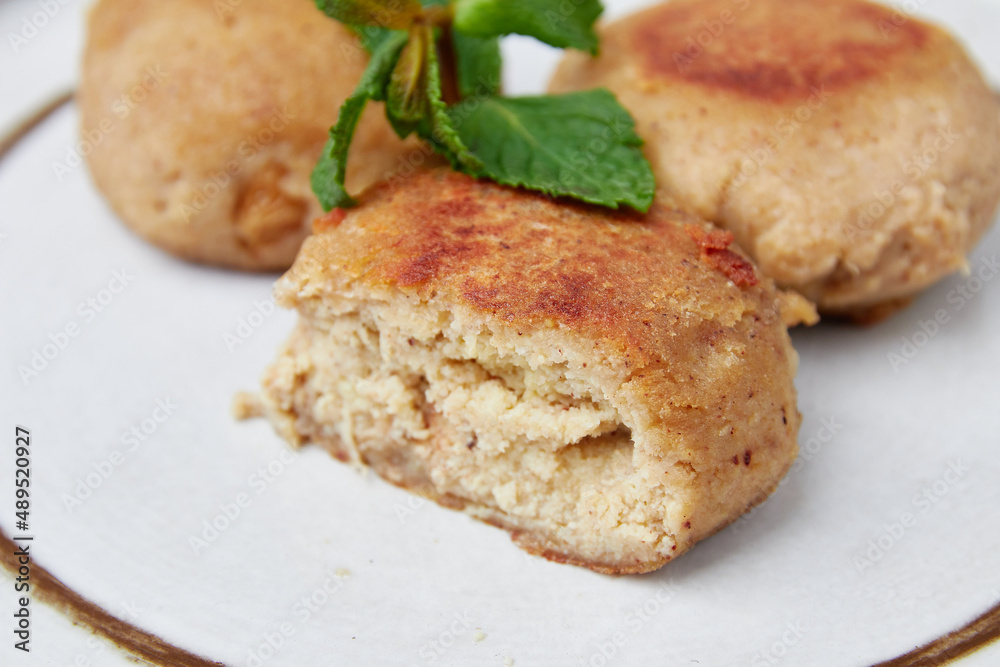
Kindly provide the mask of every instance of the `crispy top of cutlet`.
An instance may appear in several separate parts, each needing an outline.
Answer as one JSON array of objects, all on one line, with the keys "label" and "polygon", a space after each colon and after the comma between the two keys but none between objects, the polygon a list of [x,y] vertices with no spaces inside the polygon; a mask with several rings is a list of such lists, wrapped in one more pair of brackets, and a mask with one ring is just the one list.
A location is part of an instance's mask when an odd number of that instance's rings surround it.
[{"label": "crispy top of cutlet", "polygon": [[648,80],[678,80],[748,97],[776,101],[804,100],[822,91],[828,94],[889,73],[919,78],[929,59],[942,56],[941,45],[953,41],[942,31],[900,11],[861,0],[671,0],[624,19],[605,33],[602,49],[608,55],[640,53],[640,76]]},{"label": "crispy top of cutlet", "polygon": [[736,286],[713,264],[685,226],[697,221],[686,214],[656,206],[645,216],[553,201],[541,196],[473,179],[445,168],[421,172],[396,184],[374,187],[339,223],[336,213],[324,230],[309,238],[279,292],[297,299],[343,291],[356,284],[368,289],[397,288],[425,299],[461,305],[515,327],[561,326],[652,361],[667,339],[683,329],[704,329],[704,337],[718,336],[749,313],[755,327],[772,327],[779,318],[772,282],[765,280],[754,286]]}]

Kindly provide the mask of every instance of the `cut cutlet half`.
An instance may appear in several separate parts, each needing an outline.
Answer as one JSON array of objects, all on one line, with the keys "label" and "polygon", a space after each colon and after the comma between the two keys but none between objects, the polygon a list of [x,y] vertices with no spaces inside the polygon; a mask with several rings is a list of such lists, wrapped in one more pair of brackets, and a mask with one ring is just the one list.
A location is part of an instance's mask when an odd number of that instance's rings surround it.
[{"label": "cut cutlet half", "polygon": [[757,281],[752,266],[731,249],[706,250],[705,235],[720,235],[679,212],[656,208],[646,217],[566,205],[443,170],[433,170],[373,190],[340,222],[322,223],[276,289],[280,304],[298,309],[301,320],[263,380],[262,409],[282,436],[295,445],[317,443],[342,461],[368,465],[386,480],[511,532],[518,546],[547,558],[610,573],[636,573],[654,570],[739,516],[773,490],[794,460],[799,419],[793,382],[797,359],[781,316],[782,297],[768,280]]}]

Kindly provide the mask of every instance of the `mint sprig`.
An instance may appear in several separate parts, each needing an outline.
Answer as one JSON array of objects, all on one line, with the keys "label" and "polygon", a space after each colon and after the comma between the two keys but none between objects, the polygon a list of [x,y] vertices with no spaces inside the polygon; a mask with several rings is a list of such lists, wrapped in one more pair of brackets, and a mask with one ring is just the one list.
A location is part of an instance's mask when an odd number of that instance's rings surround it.
[{"label": "mint sprig", "polygon": [[[484,167],[474,175],[488,177],[502,184],[525,187],[556,196],[569,196],[589,203],[610,206],[612,201],[643,211],[647,210],[654,194],[653,176],[639,150],[643,142],[635,132],[633,119],[617,102],[613,94],[605,88],[561,95],[515,98],[493,97],[482,102],[458,125],[459,135],[472,153],[482,161]],[[463,111],[461,105],[451,108],[452,115],[460,115]],[[591,141],[578,146],[580,137],[594,137]]]},{"label": "mint sprig", "polygon": [[498,37],[482,38],[474,37],[452,30],[452,43],[454,50],[458,91],[461,97],[487,97],[495,94],[500,90],[502,61]]},{"label": "mint sprig", "polygon": [[423,6],[418,0],[316,0],[317,7],[330,17],[348,25],[357,26],[375,26],[391,29],[407,29],[414,19],[422,12]]},{"label": "mint sprig", "polygon": [[598,39],[592,26],[604,10],[599,0],[582,0],[578,3],[565,0],[459,0],[454,7],[454,29],[469,36],[484,37],[512,34],[528,35],[552,46],[563,48],[575,48],[596,55],[598,50]]},{"label": "mint sprig", "polygon": [[513,33],[529,35],[554,46],[575,48],[596,53],[598,42],[592,26],[602,10],[599,0],[454,0],[315,0],[320,10],[354,28],[373,57],[353,94],[345,101],[312,177],[312,187],[325,209],[355,205],[355,200],[343,189],[348,149],[362,111],[369,100],[385,101],[388,120],[401,139],[415,132],[449,160],[454,169],[473,176],[613,208],[627,206],[645,212],[652,203],[654,187],[652,171],[641,151],[642,142],[635,132],[633,119],[609,91],[602,89],[562,95],[509,98],[499,96],[501,65],[499,37]]},{"label": "mint sprig", "polygon": [[325,210],[340,207],[352,206],[356,204],[344,187],[348,150],[361,115],[369,100],[381,101],[385,99],[386,88],[400,53],[408,41],[407,33],[395,33],[386,38],[374,53],[355,91],[345,101],[341,107],[336,124],[332,127],[321,157],[311,176],[312,188]]}]

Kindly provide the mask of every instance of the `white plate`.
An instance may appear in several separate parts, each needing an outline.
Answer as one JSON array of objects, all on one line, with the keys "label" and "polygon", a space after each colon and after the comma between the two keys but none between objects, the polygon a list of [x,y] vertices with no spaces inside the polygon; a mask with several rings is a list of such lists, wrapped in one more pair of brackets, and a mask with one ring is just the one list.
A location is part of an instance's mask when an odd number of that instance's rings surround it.
[{"label": "white plate", "polygon": [[[76,141],[77,112],[68,106],[38,127],[0,166],[0,349],[4,363],[0,384],[0,528],[14,534],[12,466],[15,424],[32,429],[33,557],[72,588],[110,611],[176,645],[227,665],[254,665],[254,652],[268,665],[501,665],[508,656],[518,665],[864,665],[894,657],[968,622],[1000,600],[1000,463],[997,455],[1000,395],[1000,280],[989,266],[1000,253],[1000,227],[987,236],[970,260],[989,280],[952,276],[884,325],[866,329],[827,325],[793,334],[800,357],[801,462],[767,504],[652,576],[614,578],[525,556],[501,532],[357,473],[312,447],[293,456],[264,422],[236,423],[228,412],[233,393],[251,387],[294,321],[290,313],[269,311],[270,276],[252,276],[191,266],[165,256],[126,231],[105,206],[82,166],[59,179],[52,167]],[[31,658],[14,651],[5,625],[2,664],[71,664],[78,656],[102,665],[123,662],[116,652],[38,607]],[[921,7],[958,30],[994,78],[1000,71],[1000,46],[994,40],[1000,5],[964,0]],[[531,86],[553,54],[543,51],[511,59],[513,78]],[[22,380],[17,367],[30,366],[35,352],[52,357],[37,376]],[[1000,647],[992,646],[966,659],[968,665],[997,665]],[[15,596],[4,582],[3,617],[10,620]],[[930,335],[921,332],[940,310],[949,320]],[[231,350],[226,335],[250,337]],[[913,356],[894,368],[890,354]],[[206,522],[228,527],[206,534]],[[71,324],[79,334],[62,339]]]}]

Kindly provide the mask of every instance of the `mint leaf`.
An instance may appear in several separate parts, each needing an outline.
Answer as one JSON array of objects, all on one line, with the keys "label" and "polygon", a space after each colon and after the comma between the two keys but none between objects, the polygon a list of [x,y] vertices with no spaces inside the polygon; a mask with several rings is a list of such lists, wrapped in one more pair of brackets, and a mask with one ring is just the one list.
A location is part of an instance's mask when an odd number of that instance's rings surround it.
[{"label": "mint leaf", "polygon": [[443,100],[440,67],[435,40],[431,39],[428,44],[426,57],[427,71],[427,96],[430,105],[429,114],[425,124],[418,128],[418,135],[431,142],[439,152],[446,156],[454,169],[467,172],[482,168],[482,163],[469,151],[457,132],[447,106]]},{"label": "mint leaf", "polygon": [[386,41],[390,39],[395,35],[405,35],[406,32],[369,26],[351,26],[360,39],[362,44],[369,54],[373,54],[377,52]]},{"label": "mint leaf", "polygon": [[576,48],[596,55],[598,48],[598,39],[592,26],[604,9],[598,0],[458,0],[454,4],[454,30],[469,36],[484,38],[513,34],[528,35],[553,46],[563,48]]},{"label": "mint leaf", "polygon": [[426,66],[427,42],[435,37],[430,27],[422,26],[411,30],[409,40],[402,50],[392,72],[386,93],[386,102],[387,112],[394,125],[398,122],[397,131],[401,136],[408,135],[425,117],[428,104],[426,93]]},{"label": "mint leaf", "polygon": [[452,37],[455,58],[458,90],[461,97],[486,97],[494,94],[500,89],[502,62],[498,37],[484,38],[472,37],[454,30]]},{"label": "mint leaf", "polygon": [[421,12],[422,6],[418,0],[315,0],[317,7],[331,18],[352,26],[371,26],[389,29],[404,29],[409,27],[415,17]]},{"label": "mint leaf", "polygon": [[[390,29],[373,26],[350,26],[359,37],[365,49],[371,54],[375,53],[382,44],[386,40],[394,33]],[[447,7],[451,0],[421,0],[421,4],[423,8],[442,7]],[[328,0],[316,0],[318,6],[323,9],[322,3],[330,1]]]},{"label": "mint leaf", "polygon": [[311,175],[311,187],[325,210],[341,206],[351,206],[356,203],[344,188],[348,150],[359,120],[366,104],[370,100],[382,101],[393,69],[408,38],[406,32],[393,32],[373,55],[356,89],[341,107],[336,124],[330,130],[330,137],[325,145],[320,159]]},{"label": "mint leaf", "polygon": [[567,196],[612,208],[623,205],[646,212],[653,201],[654,179],[650,167],[640,149],[643,142],[635,132],[633,119],[608,89],[597,89],[561,95],[513,98],[492,97],[479,103],[475,108],[457,105],[450,110],[460,138],[483,166],[472,173],[508,185],[519,186],[557,196]]},{"label": "mint leaf", "polygon": [[[626,206],[645,212],[652,203],[654,188],[653,174],[640,149],[642,142],[635,132],[634,120],[609,91],[602,89],[557,96],[510,98],[497,97],[501,76],[500,35],[515,33],[530,35],[556,46],[569,46],[596,52],[598,42],[592,26],[602,10],[599,0],[458,0],[453,4],[446,0],[315,0],[330,15],[351,24],[373,56],[356,90],[343,104],[323,154],[312,175],[312,187],[325,209],[355,204],[344,188],[348,148],[367,101],[386,101],[386,117],[401,139],[415,132],[449,160],[454,169],[476,177],[614,208]],[[461,100],[451,107],[444,101],[445,82],[449,97]],[[439,44],[447,60],[444,75],[439,58]]]}]

